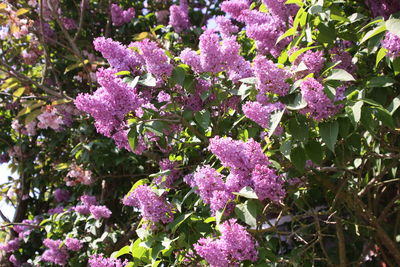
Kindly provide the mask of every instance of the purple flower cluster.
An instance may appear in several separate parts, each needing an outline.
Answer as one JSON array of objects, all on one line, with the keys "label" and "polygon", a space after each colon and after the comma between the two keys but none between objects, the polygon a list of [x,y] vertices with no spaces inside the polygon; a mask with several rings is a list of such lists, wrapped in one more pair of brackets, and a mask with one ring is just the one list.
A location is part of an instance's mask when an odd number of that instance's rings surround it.
[{"label": "purple flower cluster", "polygon": [[128,260],[122,261],[120,259],[110,258],[106,258],[101,254],[90,255],[89,263],[90,267],[124,267],[128,264]]},{"label": "purple flower cluster", "polygon": [[156,195],[149,186],[145,185],[141,185],[123,199],[123,204],[129,206],[133,206],[139,208],[144,219],[155,223],[160,222],[167,224],[173,220],[172,205],[169,203],[161,196]]},{"label": "purple flower cluster", "polygon": [[300,110],[301,113],[309,116],[314,119],[318,121],[328,118],[333,115],[336,114],[340,106],[335,106],[332,100],[329,99],[324,92],[324,88],[323,85],[313,78],[307,78],[301,83],[300,87],[302,95],[304,99],[307,103],[307,107]]},{"label": "purple flower cluster", "polygon": [[[325,62],[323,51],[313,51],[309,50],[297,57],[295,61],[294,60],[294,65],[297,66],[302,62],[304,63],[307,68],[307,70],[303,71],[301,71],[301,75],[304,76],[310,73],[319,74],[323,67]],[[294,50],[290,51],[294,53]]]},{"label": "purple flower cluster", "polygon": [[107,218],[111,217],[112,213],[106,206],[102,205],[93,205],[89,207],[90,214],[91,213],[95,219]]},{"label": "purple flower cluster", "polygon": [[117,72],[113,69],[105,69],[101,68],[97,73],[97,78],[99,83],[102,87],[98,89],[92,94],[79,94],[75,100],[75,104],[77,108],[88,113],[94,117],[97,131],[107,137],[112,137],[115,141],[118,147],[122,148],[130,149],[127,139],[127,132],[124,119],[126,114],[131,111],[133,111],[140,107],[143,101],[138,95],[135,88],[130,87],[114,74]]},{"label": "purple flower cluster", "polygon": [[38,219],[32,220],[28,220],[26,219],[21,222],[25,225],[15,225],[13,228],[13,229],[17,234],[18,232],[18,237],[21,239],[29,235],[33,228],[33,227],[27,225],[31,224],[35,224],[39,223],[39,221]]},{"label": "purple flower cluster", "polygon": [[56,201],[59,202],[67,202],[70,198],[70,193],[68,191],[61,189],[56,189],[53,194]]},{"label": "purple flower cluster", "polygon": [[68,250],[75,251],[79,251],[83,246],[79,239],[73,238],[68,238],[65,240],[65,244]]},{"label": "purple flower cluster", "polygon": [[62,240],[57,240],[45,239],[43,242],[44,246],[48,248],[42,255],[42,260],[44,261],[53,263],[62,266],[67,264],[68,256],[69,258],[68,253],[65,247],[63,246],[61,247]]},{"label": "purple flower cluster", "polygon": [[0,250],[2,250],[8,253],[12,252],[19,249],[20,245],[20,241],[19,238],[15,238],[11,240],[10,240],[6,243],[0,244]]},{"label": "purple flower cluster", "polygon": [[234,25],[233,25],[231,20],[224,16],[217,16],[215,19],[215,21],[217,25],[218,30],[223,38],[225,38],[230,36],[234,33],[237,33],[239,29],[238,26]]},{"label": "purple flower cluster", "polygon": [[20,267],[22,266],[22,262],[16,258],[17,257],[13,254],[11,255],[10,255],[9,259],[10,263],[12,263],[14,267]]},{"label": "purple flower cluster", "polygon": [[143,58],[131,49],[128,48],[120,43],[121,42],[114,41],[110,38],[99,37],[94,40],[93,44],[95,49],[101,53],[104,58],[106,58],[110,65],[118,71],[124,71],[129,70],[135,73],[139,73],[138,70],[144,63]]},{"label": "purple flower cluster", "polygon": [[236,41],[234,36],[224,38],[221,46],[220,43],[220,38],[214,30],[207,29],[200,37],[199,47],[200,49],[200,55],[188,48],[182,51],[180,55],[181,61],[192,67],[193,71],[200,73],[203,72],[208,72],[217,73],[223,71],[227,71],[229,78],[235,82],[241,78],[250,77],[252,74],[250,63],[247,61],[239,54],[240,46]]},{"label": "purple flower cluster", "polygon": [[267,93],[274,93],[283,96],[287,94],[291,86],[285,81],[289,78],[289,73],[285,69],[279,68],[270,60],[263,56],[257,56],[254,61],[254,64],[253,68],[255,76],[257,80],[256,86],[258,90],[260,95],[264,95]]},{"label": "purple flower cluster", "polygon": [[58,207],[50,209],[49,209],[47,213],[51,215],[58,214],[64,212],[64,207],[60,206],[58,206]]},{"label": "purple flower cluster", "polygon": [[135,10],[132,8],[126,9],[128,10],[123,10],[116,4],[112,4],[110,9],[111,11],[111,15],[112,21],[114,26],[121,26],[125,24],[130,22],[135,15]]},{"label": "purple flower cluster", "polygon": [[52,109],[47,109],[37,117],[38,121],[39,121],[37,125],[39,128],[44,129],[51,128],[54,130],[61,130],[61,126],[63,123],[61,116],[58,115],[55,108],[50,108]]},{"label": "purple flower cluster", "polygon": [[224,1],[221,5],[221,10],[228,14],[233,18],[241,22],[244,22],[246,17],[246,11],[248,11],[250,7],[250,5],[249,1],[245,0],[231,0],[227,1]]},{"label": "purple flower cluster", "polygon": [[268,8],[269,12],[283,20],[287,20],[290,16],[291,17],[295,16],[298,10],[298,6],[295,4],[285,4],[286,0],[263,0],[263,2]]},{"label": "purple flower cluster", "polygon": [[278,202],[285,197],[285,192],[283,188],[283,181],[281,177],[276,174],[275,170],[272,169],[265,165],[257,165],[253,171],[251,180],[252,179],[255,191],[259,199],[263,200],[267,198],[275,202]]},{"label": "purple flower cluster", "polygon": [[65,29],[70,30],[76,29],[78,27],[75,21],[75,20],[72,19],[67,17],[63,17],[62,20],[63,25]]},{"label": "purple flower cluster", "polygon": [[269,128],[269,124],[270,114],[273,112],[284,108],[283,104],[279,102],[263,105],[261,103],[248,101],[243,105],[242,109],[246,117],[247,117],[255,122],[264,128]]},{"label": "purple flower cluster", "polygon": [[[350,73],[354,73],[356,70],[356,66],[352,61],[352,56],[349,52],[345,51],[342,47],[338,46],[333,48],[329,50],[329,54],[331,55],[332,62],[334,63],[341,62],[334,68],[338,68],[343,69]],[[399,51],[400,53],[400,48]]]},{"label": "purple flower cluster", "polygon": [[396,0],[366,0],[366,3],[374,17],[381,16],[382,16],[386,19],[392,14],[397,12],[400,11],[400,2]]},{"label": "purple flower cluster", "polygon": [[136,47],[140,50],[140,54],[142,57],[146,67],[146,71],[154,75],[159,81],[159,82],[164,80],[164,78],[168,77],[172,74],[173,66],[169,63],[169,59],[163,49],[159,47],[157,43],[149,40],[150,39],[145,39],[141,41],[131,44],[130,47]]},{"label": "purple flower cluster", "polygon": [[188,15],[189,9],[187,1],[188,0],[180,0],[180,5],[172,5],[169,9],[170,12],[169,25],[171,25],[177,33],[179,33],[186,29],[188,29],[190,26],[189,13]]},{"label": "purple flower cluster", "polygon": [[400,36],[390,32],[387,32],[383,41],[382,42],[382,46],[389,51],[387,53],[389,57],[394,58],[400,57]]},{"label": "purple flower cluster", "polygon": [[169,160],[167,158],[160,161],[159,164],[161,171],[169,171],[169,173],[165,175],[160,176],[155,179],[155,183],[159,185],[164,183],[165,187],[171,188],[174,181],[179,177],[180,173],[180,171],[176,169],[177,163]]},{"label": "purple flower cluster", "polygon": [[253,237],[248,233],[244,227],[237,223],[235,219],[232,219],[221,224],[219,227],[221,233],[220,237],[216,239],[208,238],[201,238],[194,246],[196,252],[208,262],[212,266],[224,267],[231,266],[239,266],[239,263],[246,260],[255,261],[258,259],[257,244]]}]

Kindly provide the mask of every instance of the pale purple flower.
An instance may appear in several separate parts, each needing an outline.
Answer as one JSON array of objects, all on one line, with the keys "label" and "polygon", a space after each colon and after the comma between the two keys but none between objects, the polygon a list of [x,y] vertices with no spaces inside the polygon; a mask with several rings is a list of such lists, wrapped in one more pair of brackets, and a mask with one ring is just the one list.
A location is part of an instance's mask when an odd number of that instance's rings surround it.
[{"label": "pale purple flower", "polygon": [[169,10],[170,12],[169,23],[174,29],[177,33],[181,32],[184,30],[189,28],[190,26],[189,14],[188,13],[189,9],[188,5],[187,0],[180,0],[180,5],[172,5]]},{"label": "pale purple flower", "polygon": [[61,206],[51,209],[49,209],[47,213],[51,215],[58,214],[64,212],[64,208]]},{"label": "pale purple flower", "polygon": [[20,241],[19,238],[15,238],[10,240],[6,243],[0,244],[0,250],[2,250],[8,253],[12,252],[19,249],[20,245]]},{"label": "pale purple flower", "polygon": [[[298,66],[302,61],[308,69],[300,72],[304,76],[310,73],[314,73],[315,75],[319,74],[323,67],[325,62],[324,54],[323,51],[313,51],[309,50],[304,53],[298,56],[294,62],[293,65]],[[292,50],[293,53],[296,50]]]},{"label": "pale purple flower", "polygon": [[47,262],[51,262],[56,264],[62,266],[67,264],[68,256],[69,258],[67,251],[64,246],[60,247],[62,242],[61,240],[57,240],[45,239],[43,242],[44,246],[48,248],[49,249],[45,250],[41,257],[42,260]]},{"label": "pale purple flower", "polygon": [[79,239],[73,238],[68,238],[65,240],[65,244],[68,250],[75,251],[79,251],[83,246]]},{"label": "pale purple flower", "polygon": [[388,53],[387,53],[389,57],[394,58],[400,57],[400,36],[390,32],[386,32],[384,40],[381,41],[383,47],[388,50]]},{"label": "pale purple flower", "polygon": [[78,26],[77,25],[75,21],[75,20],[72,19],[67,17],[63,17],[61,20],[65,29],[68,30],[78,29],[77,28]]},{"label": "pale purple flower", "polygon": [[252,179],[254,186],[254,188],[259,200],[263,200],[267,198],[274,202],[278,202],[282,200],[285,195],[285,191],[283,188],[284,182],[281,176],[277,175],[274,170],[265,165],[257,165],[252,173]]},{"label": "pale purple flower", "polygon": [[123,10],[116,4],[112,4],[110,10],[111,8],[111,15],[112,21],[114,26],[121,26],[125,24],[130,22],[135,15],[135,10],[132,8],[126,9],[128,10]]},{"label": "pale purple flower", "polygon": [[70,198],[70,193],[68,191],[61,189],[56,189],[53,194],[56,201],[59,202],[67,202]]},{"label": "pale purple flower", "polygon": [[40,121],[39,122],[37,125],[39,128],[44,129],[51,128],[55,130],[60,130],[63,123],[62,118],[57,114],[56,113],[56,109],[52,108],[51,110],[47,110],[47,109],[36,118]]},{"label": "pale purple flower", "polygon": [[252,120],[264,128],[269,128],[270,116],[271,113],[277,110],[280,110],[284,108],[283,104],[279,102],[275,103],[271,103],[264,105],[258,102],[254,102],[248,101],[243,105],[242,109],[245,116]]},{"label": "pale purple flower", "polygon": [[239,21],[244,22],[244,16],[245,18],[244,12],[250,8],[250,4],[249,1],[245,0],[232,0],[228,1],[224,1],[221,5],[221,9],[235,19]]},{"label": "pale purple flower", "polygon": [[90,267],[125,267],[128,263],[127,259],[123,261],[119,259],[111,258],[106,258],[101,254],[93,254],[95,255],[91,255],[89,259],[89,263]]},{"label": "pale purple flower", "polygon": [[9,260],[13,265],[15,267],[20,267],[22,266],[22,262],[16,258],[16,257],[13,253],[11,256],[10,254]]},{"label": "pale purple flower", "polygon": [[291,17],[295,16],[298,10],[298,6],[295,4],[286,4],[284,3],[288,0],[263,0],[263,2],[267,7],[269,12],[279,17],[283,20],[288,20],[289,17]]},{"label": "pale purple flower", "polygon": [[217,16],[215,19],[215,21],[217,25],[218,31],[222,34],[220,35],[224,38],[231,36],[233,34],[238,32],[239,30],[238,26],[234,25],[230,19],[224,16]]},{"label": "pale purple flower", "polygon": [[107,218],[111,217],[112,213],[106,206],[102,205],[93,205],[89,207],[90,212],[93,216],[96,219]]}]

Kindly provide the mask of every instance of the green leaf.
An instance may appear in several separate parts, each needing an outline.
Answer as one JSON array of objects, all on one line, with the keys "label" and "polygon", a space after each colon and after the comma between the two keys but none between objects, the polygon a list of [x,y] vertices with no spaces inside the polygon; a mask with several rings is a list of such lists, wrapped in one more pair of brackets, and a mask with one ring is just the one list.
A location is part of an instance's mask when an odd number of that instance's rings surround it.
[{"label": "green leaf", "polygon": [[400,95],[398,95],[398,96],[394,98],[392,102],[387,109],[392,116],[400,106]]},{"label": "green leaf", "polygon": [[332,43],[336,38],[336,34],[335,30],[333,26],[328,26],[322,23],[320,23],[317,27],[317,28],[319,31],[318,35],[317,36],[317,40],[321,43]]},{"label": "green leaf", "polygon": [[304,99],[301,94],[297,94],[293,102],[289,104],[286,105],[286,108],[290,110],[299,110],[305,108],[307,106],[307,102]]},{"label": "green leaf", "polygon": [[195,113],[195,120],[200,126],[202,128],[205,130],[207,130],[209,126],[211,121],[210,117],[210,112],[207,110],[202,110],[202,111]]},{"label": "green leaf", "polygon": [[307,125],[305,124],[306,122],[304,121],[301,123],[296,120],[296,118],[292,118],[289,122],[288,125],[289,131],[292,136],[296,139],[302,142],[306,142],[308,140],[309,134],[307,129],[308,129]]},{"label": "green leaf", "polygon": [[296,60],[298,56],[299,56],[303,53],[314,48],[320,47],[318,46],[312,46],[310,47],[306,47],[298,50],[293,53],[289,56],[289,61],[292,63]]},{"label": "green leaf", "polygon": [[130,247],[131,246],[127,245],[125,246],[118,251],[116,251],[111,254],[111,258],[117,258],[123,255],[129,254],[130,252]]},{"label": "green leaf", "polygon": [[269,122],[270,127],[269,127],[268,131],[268,135],[270,138],[278,126],[282,118],[285,111],[285,108],[281,110],[272,114],[271,114]]},{"label": "green leaf", "polygon": [[379,62],[385,57],[388,51],[386,48],[382,47],[381,47],[377,54],[376,58],[376,62],[375,66],[378,66]]},{"label": "green leaf", "polygon": [[290,155],[292,147],[292,141],[289,139],[283,141],[281,147],[280,146],[280,151],[286,158],[290,160]]},{"label": "green leaf", "polygon": [[307,160],[305,152],[302,147],[298,146],[298,147],[293,148],[290,155],[291,161],[296,168],[296,169],[302,173],[304,172],[304,169],[306,161]]},{"label": "green leaf", "polygon": [[179,66],[174,68],[172,73],[171,80],[174,85],[177,84],[184,86],[184,84],[186,73],[185,69],[182,67]]},{"label": "green leaf", "polygon": [[239,219],[246,223],[247,224],[252,227],[256,227],[257,225],[258,206],[257,205],[255,201],[256,200],[248,200],[243,203],[236,205],[235,209],[235,213]]},{"label": "green leaf", "polygon": [[157,135],[160,136],[164,135],[164,134],[163,130],[167,128],[168,126],[168,124],[162,121],[160,121],[156,120],[158,121],[153,121],[147,122],[144,127],[148,129]]},{"label": "green leaf", "polygon": [[130,71],[121,71],[114,74],[117,76],[130,75],[131,74]]},{"label": "green leaf", "polygon": [[347,81],[355,81],[354,77],[349,73],[346,71],[342,69],[334,69],[330,72],[332,73],[324,80],[330,80]]},{"label": "green leaf", "polygon": [[374,77],[368,80],[366,85],[370,88],[379,87],[388,87],[393,85],[396,81],[392,78],[388,76],[380,76],[378,77]]},{"label": "green leaf", "polygon": [[157,82],[155,77],[151,74],[150,73],[146,73],[146,74],[142,76],[138,83],[144,86],[151,87],[155,87]]},{"label": "green leaf", "polygon": [[193,214],[193,212],[188,213],[184,214],[183,214],[176,218],[172,223],[168,224],[167,229],[167,230],[171,230],[172,233],[175,233],[176,231],[183,222]]},{"label": "green leaf", "polygon": [[128,142],[132,151],[135,151],[138,143],[138,137],[137,126],[135,122],[134,124],[132,124],[128,133]]},{"label": "green leaf", "polygon": [[280,36],[279,37],[276,41],[275,45],[277,45],[279,42],[287,37],[294,35],[297,31],[296,32],[296,28],[292,27],[293,28],[289,28],[285,33]]},{"label": "green leaf", "polygon": [[140,246],[140,244],[142,241],[139,237],[136,241],[131,244],[130,249],[131,255],[135,258],[139,260],[143,257],[146,252],[147,249],[143,248],[145,247]]},{"label": "green leaf", "polygon": [[382,123],[392,129],[396,128],[395,127],[395,124],[393,119],[390,113],[385,109],[381,107],[375,107],[374,109],[377,111],[376,116]]},{"label": "green leaf", "polygon": [[252,188],[248,186],[247,186],[243,188],[238,192],[234,192],[233,194],[244,197],[250,199],[258,199],[257,195],[256,194]]},{"label": "green leaf", "polygon": [[334,149],[338,136],[339,129],[337,121],[333,121],[331,122],[324,122],[319,124],[319,132],[323,141],[324,141],[326,145],[330,150],[334,152]]},{"label": "green leaf", "polygon": [[394,75],[396,76],[400,74],[400,57],[398,57],[394,59],[392,63],[393,65]]},{"label": "green leaf", "polygon": [[385,26],[386,24],[386,29],[390,32],[400,37],[400,19],[390,19],[386,21]]},{"label": "green leaf", "polygon": [[364,43],[364,42],[380,33],[384,32],[385,30],[386,32],[386,27],[383,23],[383,25],[377,27],[373,29],[366,33],[362,39],[361,38],[360,44]]},{"label": "green leaf", "polygon": [[310,141],[305,145],[305,150],[308,157],[309,158],[315,163],[318,164],[322,164],[323,158],[323,151],[320,143],[314,140]]},{"label": "green leaf", "polygon": [[363,101],[359,101],[357,102],[351,107],[352,109],[353,117],[355,122],[358,123],[360,121],[361,117],[361,113],[362,107],[364,103]]}]

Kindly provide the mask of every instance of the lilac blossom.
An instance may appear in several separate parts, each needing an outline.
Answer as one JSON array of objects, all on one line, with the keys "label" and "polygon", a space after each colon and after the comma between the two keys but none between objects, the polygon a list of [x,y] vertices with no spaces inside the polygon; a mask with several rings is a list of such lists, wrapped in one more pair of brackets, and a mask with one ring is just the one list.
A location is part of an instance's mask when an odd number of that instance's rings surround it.
[{"label": "lilac blossom", "polygon": [[132,8],[126,9],[128,10],[123,10],[116,4],[112,4],[110,9],[111,11],[111,15],[112,21],[114,26],[121,26],[125,24],[130,22],[135,15],[135,10]]},{"label": "lilac blossom", "polygon": [[49,249],[45,250],[41,257],[43,261],[55,263],[56,264],[62,266],[67,264],[68,256],[69,258],[67,251],[64,246],[61,247],[62,240],[57,240],[45,239],[43,242],[44,246],[48,248]]},{"label": "lilac blossom", "polygon": [[19,238],[15,238],[10,240],[6,243],[0,244],[0,250],[2,250],[8,253],[12,252],[19,249],[20,245],[20,241]]},{"label": "lilac blossom", "polygon": [[245,0],[231,0],[227,1],[224,1],[221,5],[221,10],[228,14],[233,18],[241,22],[244,22],[245,18],[245,11],[246,11],[250,8],[250,4],[249,1]]},{"label": "lilac blossom", "polygon": [[90,214],[91,213],[95,219],[108,218],[110,218],[112,214],[112,213],[106,206],[102,205],[93,205],[89,207]]},{"label": "lilac blossom", "polygon": [[96,255],[91,255],[89,259],[89,263],[90,267],[125,267],[128,263],[128,261],[127,260],[123,261],[119,259],[111,258],[106,258],[101,254],[94,254]]},{"label": "lilac blossom", "polygon": [[180,0],[180,5],[172,5],[169,10],[170,12],[169,23],[174,29],[177,33],[179,33],[186,29],[188,29],[190,26],[189,13],[188,15],[189,9],[187,1],[188,0]]},{"label": "lilac blossom", "polygon": [[272,169],[265,165],[257,165],[252,173],[252,179],[254,186],[254,188],[259,200],[263,200],[267,198],[274,202],[278,202],[283,199],[285,195],[285,191],[283,188],[284,181],[280,176],[276,174],[275,170]]},{"label": "lilac blossom", "polygon": [[301,113],[309,116],[318,121],[328,118],[337,113],[340,106],[335,106],[333,102],[328,98],[324,92],[324,88],[323,85],[313,78],[307,78],[301,83],[300,87],[302,95],[304,99],[307,103],[307,107],[300,110]]},{"label": "lilac blossom", "polygon": [[65,244],[68,250],[75,251],[79,251],[83,246],[79,239],[73,238],[68,238],[65,240]]},{"label": "lilac blossom", "polygon": [[49,209],[47,213],[51,215],[58,214],[64,212],[64,207],[60,206],[52,209]]},{"label": "lilac blossom", "polygon": [[248,233],[244,227],[237,223],[235,219],[231,219],[223,223],[218,227],[221,233],[220,237],[216,239],[206,238],[201,238],[194,246],[194,248],[198,254],[202,257],[212,266],[239,266],[239,262],[247,260],[255,262],[258,257],[257,247],[258,245],[252,236]]},{"label": "lilac blossom", "polygon": [[172,207],[170,203],[166,202],[164,198],[155,194],[149,186],[145,185],[141,185],[123,199],[123,204],[129,206],[133,206],[139,208],[144,219],[154,222],[161,222],[165,224],[170,222],[173,220]]},{"label": "lilac blossom", "polygon": [[381,41],[383,47],[389,51],[387,52],[388,56],[394,59],[395,58],[400,57],[400,36],[390,32],[386,32],[384,40]]},{"label": "lilac blossom", "polygon": [[56,115],[56,110],[55,108],[51,108],[50,110],[47,109],[36,118],[40,121],[39,122],[37,125],[39,128],[44,129],[51,128],[54,130],[60,130],[63,123],[62,119],[57,113]]},{"label": "lilac blossom", "polygon": [[263,2],[267,7],[269,12],[276,16],[277,16],[283,20],[287,20],[290,16],[291,17],[295,16],[298,10],[298,6],[295,4],[286,4],[284,3],[288,0],[263,0]]},{"label": "lilac blossom", "polygon": [[[307,70],[301,72],[301,75],[306,75],[310,73],[319,74],[323,67],[325,62],[324,54],[323,51],[313,51],[309,50],[304,53],[298,56],[294,62],[293,65],[297,66],[302,62],[304,63],[307,68]],[[291,51],[294,52],[294,50]]]},{"label": "lilac blossom", "polygon": [[277,110],[280,110],[284,108],[283,104],[279,102],[275,103],[271,103],[266,105],[262,105],[261,103],[257,102],[252,102],[248,101],[243,105],[242,109],[246,117],[247,117],[255,122],[264,128],[269,128],[270,116],[271,113]]},{"label": "lilac blossom", "polygon": [[53,194],[56,201],[59,202],[67,202],[70,198],[70,193],[68,191],[61,189],[59,189],[59,188],[55,190]]},{"label": "lilac blossom", "polygon": [[234,33],[237,33],[239,30],[238,26],[234,25],[230,19],[224,16],[217,16],[215,19],[215,21],[217,25],[218,30],[223,38],[229,37],[230,36]]},{"label": "lilac blossom", "polygon": [[177,163],[169,160],[167,158],[160,161],[159,164],[161,171],[169,171],[169,173],[156,178],[154,182],[159,185],[163,183],[166,187],[171,188],[174,181],[179,177],[180,173],[180,171],[176,169]]}]

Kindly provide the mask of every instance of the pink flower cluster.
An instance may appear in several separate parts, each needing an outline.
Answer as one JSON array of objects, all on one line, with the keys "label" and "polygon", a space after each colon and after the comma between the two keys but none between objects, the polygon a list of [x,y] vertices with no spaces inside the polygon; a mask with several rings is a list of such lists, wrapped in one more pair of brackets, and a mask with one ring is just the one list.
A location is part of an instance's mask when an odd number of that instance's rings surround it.
[{"label": "pink flower cluster", "polygon": [[285,4],[286,0],[263,0],[263,2],[267,7],[270,13],[271,13],[276,16],[277,16],[283,20],[285,20],[289,17],[294,17],[296,14],[298,10],[298,6],[295,4]]},{"label": "pink flower cluster", "polygon": [[93,183],[94,182],[92,178],[92,172],[89,170],[85,170],[82,168],[74,164],[72,164],[70,168],[70,170],[64,180],[65,181],[67,186],[73,186],[77,184],[82,184],[89,185]]},{"label": "pink flower cluster", "polygon": [[190,27],[189,13],[188,15],[189,9],[187,1],[188,0],[180,0],[180,5],[172,5],[169,9],[170,12],[169,25],[171,25],[177,33],[179,33],[186,29]]},{"label": "pink flower cluster", "polygon": [[258,258],[257,243],[252,236],[248,233],[244,227],[237,223],[235,219],[231,219],[218,226],[221,233],[220,237],[216,239],[210,238],[201,238],[194,246],[194,248],[198,254],[202,257],[212,266],[218,267],[239,266],[239,263],[247,260],[255,262]]},{"label": "pink flower cluster", "polygon": [[80,240],[79,240],[75,238],[67,238],[65,241],[65,246],[66,246],[68,250],[75,251],[79,251],[83,246],[83,245]]},{"label": "pink flower cluster", "polygon": [[44,261],[53,263],[62,266],[67,264],[67,261],[69,256],[67,250],[64,246],[61,246],[62,241],[61,240],[57,240],[45,239],[43,242],[44,246],[48,248],[48,249],[43,252],[42,256],[42,260]]},{"label": "pink flower cluster", "polygon": [[382,46],[389,51],[387,53],[389,57],[394,58],[400,57],[400,36],[390,32],[387,32],[383,41],[382,42]]},{"label": "pink flower cluster", "polygon": [[51,107],[48,107],[44,112],[40,114],[37,118],[39,122],[38,122],[37,126],[42,129],[52,128],[54,130],[61,130],[62,128],[63,122],[61,116],[58,115],[56,109]]},{"label": "pink flower cluster", "polygon": [[19,238],[15,238],[10,240],[6,243],[0,244],[0,250],[2,250],[6,252],[7,253],[9,253],[19,249],[20,245],[20,240]]},{"label": "pink flower cluster", "polygon": [[125,126],[125,116],[131,111],[133,111],[140,107],[143,101],[139,96],[135,88],[130,87],[114,74],[117,72],[113,69],[105,69],[101,68],[97,73],[97,78],[99,83],[102,87],[98,89],[92,94],[79,94],[75,100],[75,104],[77,108],[88,113],[94,117],[97,131],[107,137],[113,138],[118,147],[130,150],[127,138],[127,130]]},{"label": "pink flower cluster", "polygon": [[314,119],[318,121],[328,118],[333,115],[337,113],[340,107],[335,105],[332,100],[330,100],[324,92],[324,88],[323,85],[313,78],[307,78],[300,84],[301,93],[304,99],[307,103],[307,107],[300,110],[300,113],[307,115]]},{"label": "pink flower cluster", "polygon": [[169,173],[165,175],[162,175],[156,178],[154,182],[159,185],[162,184],[166,187],[171,188],[174,181],[178,178],[179,178],[180,172],[180,171],[176,169],[177,163],[169,160],[167,158],[160,161],[159,164],[161,171],[169,171]]},{"label": "pink flower cluster", "polygon": [[[297,57],[293,64],[295,65],[293,66],[297,66],[302,62],[303,62],[307,68],[307,70],[301,71],[300,74],[301,76],[305,76],[310,73],[315,73],[313,74],[318,75],[324,66],[325,60],[324,56],[323,51],[315,51],[309,50]],[[291,51],[292,53],[296,51],[296,48]]]},{"label": "pink flower cluster", "polygon": [[106,258],[101,254],[90,255],[89,263],[90,267],[125,267],[128,263],[128,261],[127,260],[123,261],[119,259],[111,258]]},{"label": "pink flower cluster", "polygon": [[61,189],[56,189],[53,194],[56,201],[59,202],[67,202],[70,198],[70,193],[68,191]]},{"label": "pink flower cluster", "polygon": [[254,102],[248,101],[243,105],[242,109],[245,116],[252,120],[262,127],[265,128],[269,128],[270,116],[271,113],[277,110],[280,110],[284,108],[283,104],[279,102],[266,104],[267,105],[263,105],[259,102]]},{"label": "pink flower cluster", "polygon": [[111,15],[112,21],[114,26],[121,26],[125,24],[130,22],[135,15],[135,10],[132,8],[126,9],[128,10],[123,10],[116,4],[112,4],[110,9],[111,11]]},{"label": "pink flower cluster", "polygon": [[182,51],[180,55],[182,62],[191,66],[193,71],[198,73],[207,72],[217,73],[223,71],[227,71],[229,78],[235,82],[241,78],[250,77],[252,74],[250,63],[239,54],[240,46],[236,41],[234,36],[224,38],[221,46],[220,43],[220,39],[214,30],[207,30],[199,37],[200,41],[199,45],[200,51],[200,55],[188,48]]},{"label": "pink flower cluster", "polygon": [[86,215],[90,213],[96,219],[107,218],[111,217],[112,213],[106,206],[102,205],[97,205],[96,197],[94,196],[84,195],[80,197],[80,199],[83,204],[78,205],[73,209],[77,212],[81,214]]},{"label": "pink flower cluster", "polygon": [[124,205],[136,207],[140,209],[143,218],[150,221],[154,223],[159,222],[166,224],[173,220],[172,205],[165,200],[163,196],[158,196],[149,186],[145,185],[141,185],[123,199],[123,203]]}]

